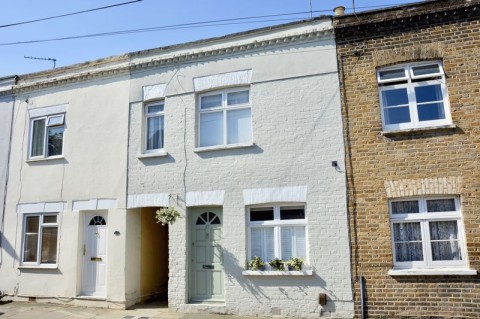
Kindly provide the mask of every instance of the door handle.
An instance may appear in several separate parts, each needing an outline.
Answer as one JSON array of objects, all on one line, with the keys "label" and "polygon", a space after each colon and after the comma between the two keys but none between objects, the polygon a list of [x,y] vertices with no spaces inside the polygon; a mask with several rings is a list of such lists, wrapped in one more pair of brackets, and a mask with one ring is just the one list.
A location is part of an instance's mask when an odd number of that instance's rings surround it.
[{"label": "door handle", "polygon": [[91,257],[90,260],[93,261],[98,262],[102,261],[102,258],[98,257]]},{"label": "door handle", "polygon": [[202,265],[202,269],[214,269],[214,265]]}]

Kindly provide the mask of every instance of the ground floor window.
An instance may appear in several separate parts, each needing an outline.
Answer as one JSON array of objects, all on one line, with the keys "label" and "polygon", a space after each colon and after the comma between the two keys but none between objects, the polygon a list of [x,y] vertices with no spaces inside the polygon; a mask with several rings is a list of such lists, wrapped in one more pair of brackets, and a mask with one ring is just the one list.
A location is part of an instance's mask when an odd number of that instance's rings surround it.
[{"label": "ground floor window", "polygon": [[294,257],[301,258],[306,260],[307,256],[307,221],[304,206],[270,205],[271,206],[251,207],[248,210],[249,250],[250,259],[256,256],[260,257],[265,261],[269,261],[278,258],[286,261]]},{"label": "ground floor window", "polygon": [[50,264],[57,264],[57,251],[58,227],[57,214],[47,213],[49,214],[27,214],[24,218],[23,245],[23,256],[22,258],[23,264],[33,265]]},{"label": "ground floor window", "polygon": [[461,218],[459,197],[424,197],[393,200],[390,203],[390,211],[394,265],[399,268],[431,268],[447,266],[465,266],[465,249],[463,241],[463,224]]}]

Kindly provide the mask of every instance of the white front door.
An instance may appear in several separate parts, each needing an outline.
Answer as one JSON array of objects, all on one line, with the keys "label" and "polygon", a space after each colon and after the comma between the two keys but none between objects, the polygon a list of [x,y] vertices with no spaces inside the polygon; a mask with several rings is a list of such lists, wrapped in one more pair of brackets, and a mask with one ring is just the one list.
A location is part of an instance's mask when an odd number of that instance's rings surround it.
[{"label": "white front door", "polygon": [[83,250],[83,268],[82,291],[82,295],[100,297],[106,297],[106,285],[107,263],[107,240],[108,230],[105,217],[100,214],[95,215],[87,214],[85,221],[85,240]]},{"label": "white front door", "polygon": [[191,234],[192,239],[191,260],[191,301],[224,301],[224,279],[223,258],[222,237],[223,239],[222,228],[223,221],[222,214],[222,209],[217,207],[195,209],[192,211]]}]

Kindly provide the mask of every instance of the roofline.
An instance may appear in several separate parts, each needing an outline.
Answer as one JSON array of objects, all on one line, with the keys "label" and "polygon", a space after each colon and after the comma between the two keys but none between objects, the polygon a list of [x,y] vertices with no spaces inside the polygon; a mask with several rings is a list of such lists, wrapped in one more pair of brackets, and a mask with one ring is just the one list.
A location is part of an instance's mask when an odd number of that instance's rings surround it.
[{"label": "roofline", "polygon": [[332,17],[327,15],[321,15],[316,17],[282,24],[264,27],[215,37],[196,40],[188,42],[170,45],[149,49],[131,52],[83,62],[65,66],[59,68],[23,74],[18,76],[19,79],[31,79],[43,77],[50,75],[59,75],[67,73],[71,70],[77,70],[89,67],[107,65],[111,63],[127,62],[132,58],[155,53],[161,53],[183,49],[201,44],[210,44],[224,40],[232,40],[243,36],[259,34],[271,31],[286,29],[292,26],[311,23],[310,22],[328,19],[332,20]]}]

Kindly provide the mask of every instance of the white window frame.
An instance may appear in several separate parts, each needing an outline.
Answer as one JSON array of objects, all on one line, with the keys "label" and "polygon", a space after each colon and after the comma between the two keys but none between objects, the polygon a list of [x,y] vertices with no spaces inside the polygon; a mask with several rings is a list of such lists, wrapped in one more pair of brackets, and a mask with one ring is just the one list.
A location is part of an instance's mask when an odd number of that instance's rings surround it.
[{"label": "white window frame", "polygon": [[[161,99],[163,100],[153,101],[144,104],[143,109],[144,126],[143,133],[144,142],[143,145],[143,153],[147,154],[152,153],[157,153],[162,152],[165,148],[165,133],[166,129],[165,116],[165,100]],[[148,119],[153,117],[163,117],[163,126],[164,134],[162,142],[162,147],[157,149],[147,149],[148,139]],[[148,108],[152,106],[156,106],[157,105],[163,105],[163,111],[152,113],[148,114]]]},{"label": "white window frame", "polygon": [[[66,129],[65,120],[65,113],[61,113],[59,114],[55,114],[44,116],[32,118],[30,120],[29,148],[29,151],[28,149],[29,159],[37,159],[56,158],[60,158],[64,156],[65,134]],[[48,129],[53,127],[63,127],[64,130],[62,136],[62,154],[58,155],[54,155],[50,156],[48,153]],[[33,140],[34,128],[34,122],[38,121],[43,120],[45,121],[44,133],[43,146],[43,152],[41,155],[33,156],[32,155]],[[49,124],[50,118],[61,117],[61,122],[57,124]]]},{"label": "white window frame", "polygon": [[[198,95],[197,100],[197,120],[198,126],[197,131],[198,133],[197,144],[199,148],[220,147],[224,147],[234,145],[252,144],[253,138],[252,111],[251,95],[251,91],[250,87],[246,86],[241,87],[211,91]],[[250,131],[251,140],[246,142],[234,143],[228,143],[228,138],[227,115],[228,111],[233,110],[241,110],[243,109],[250,109]],[[222,138],[223,142],[224,143],[210,146],[201,146],[201,128],[200,115],[203,114],[219,112],[219,111],[223,112],[223,136]],[[241,92],[244,91],[249,91],[249,99],[248,103],[241,104],[230,106],[227,105],[227,98],[229,93]],[[211,108],[204,110],[201,109],[201,98],[207,96],[217,95],[222,93],[222,105],[218,107]]]},{"label": "white window frame", "polygon": [[[252,241],[251,230],[257,228],[263,228],[270,227],[274,228],[274,250],[275,258],[281,258],[281,235],[280,228],[283,227],[305,226],[305,258],[304,263],[308,264],[309,256],[308,225],[306,205],[303,203],[294,204],[290,203],[282,204],[275,203],[275,204],[252,205],[247,208],[248,245],[248,259],[253,258],[252,253]],[[305,214],[305,219],[280,220],[280,207],[303,207]],[[274,212],[274,220],[264,221],[250,221],[250,210],[253,208],[273,208]],[[264,262],[269,262],[269,260],[264,260]],[[291,256],[295,258],[299,256]]]},{"label": "white window frame", "polygon": [[[59,221],[59,213],[42,213],[24,214],[23,219],[22,241],[21,264],[23,266],[38,266],[55,267],[58,265],[59,249],[59,240],[60,236]],[[36,262],[28,262],[24,261],[25,255],[27,220],[28,217],[39,217],[39,224],[37,246],[37,258]],[[49,263],[41,264],[41,248],[43,233],[43,228],[57,228],[56,253],[56,264]],[[44,218],[50,216],[56,216],[56,223],[44,223]]]},{"label": "white window frame", "polygon": [[[407,197],[394,199],[389,201],[389,211],[390,219],[391,239],[394,267],[396,269],[418,269],[457,268],[462,268],[466,267],[467,253],[465,248],[464,229],[461,212],[460,200],[458,196],[429,196],[427,197]],[[459,248],[461,252],[462,260],[456,260],[434,261],[432,255],[429,226],[429,222],[437,222],[440,221],[457,221],[458,238]],[[396,257],[394,230],[394,224],[405,223],[407,222],[415,222],[420,223],[422,239],[423,261],[397,262]],[[435,200],[438,199],[454,199],[456,211],[446,212],[427,212],[427,200]],[[392,202],[414,201],[418,201],[419,207],[419,213],[405,214],[392,214]]]},{"label": "white window frame", "polygon": [[[429,127],[448,125],[452,124],[448,94],[447,90],[444,70],[441,62],[435,61],[433,62],[425,62],[400,65],[379,69],[377,72],[377,81],[379,85],[379,97],[381,109],[382,126],[384,131],[402,130]],[[443,98],[444,111],[445,115],[445,119],[432,120],[428,121],[419,121],[417,104],[417,100],[415,94],[415,88],[422,86],[440,84]],[[408,105],[410,116],[410,122],[394,124],[386,124],[385,113],[385,106],[383,105],[382,92],[406,87],[408,96]],[[439,72],[425,75],[419,75],[415,76],[413,72],[415,67],[434,65],[438,66]],[[401,70],[402,68],[406,76],[392,79],[381,79],[380,73],[384,71],[395,70]]]}]

